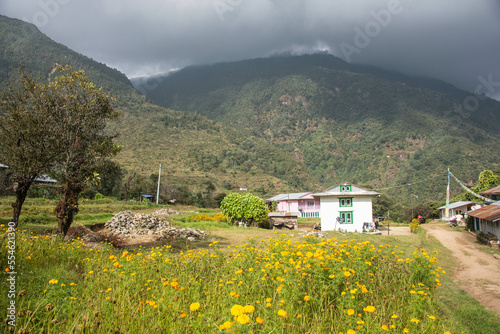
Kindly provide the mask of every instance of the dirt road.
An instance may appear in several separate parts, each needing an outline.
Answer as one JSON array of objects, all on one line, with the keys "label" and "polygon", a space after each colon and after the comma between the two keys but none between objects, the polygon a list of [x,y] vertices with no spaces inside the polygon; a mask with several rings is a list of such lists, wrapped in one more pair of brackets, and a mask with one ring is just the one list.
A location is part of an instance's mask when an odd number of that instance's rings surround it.
[{"label": "dirt road", "polygon": [[458,267],[453,270],[452,274],[466,292],[481,303],[486,308],[500,314],[500,261],[492,255],[486,253],[479,250],[475,237],[464,232],[454,231],[446,225],[433,223],[422,225],[427,232],[427,235],[435,238],[445,247],[449,249],[457,261]]}]

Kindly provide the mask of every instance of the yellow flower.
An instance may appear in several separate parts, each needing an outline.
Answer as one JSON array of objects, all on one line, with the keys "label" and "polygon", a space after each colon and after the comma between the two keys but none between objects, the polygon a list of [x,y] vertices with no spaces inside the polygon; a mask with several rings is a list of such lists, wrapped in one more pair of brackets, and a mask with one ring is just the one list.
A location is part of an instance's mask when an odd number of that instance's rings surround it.
[{"label": "yellow flower", "polygon": [[284,310],[280,309],[278,312],[278,316],[285,317],[287,314],[288,313]]},{"label": "yellow flower", "polygon": [[310,301],[311,299],[311,297],[306,295],[304,298],[305,301]]},{"label": "yellow flower", "polygon": [[54,284],[54,285],[58,283],[58,280],[54,279],[51,279],[49,282],[49,284]]},{"label": "yellow flower", "polygon": [[266,298],[266,302],[269,303],[273,300],[270,298]]},{"label": "yellow flower", "polygon": [[89,271],[88,274],[93,274],[94,272],[93,271]]},{"label": "yellow flower", "polygon": [[261,317],[257,317],[256,320],[257,323],[261,325],[262,325],[264,321],[263,320]]},{"label": "yellow flower", "polygon": [[415,318],[414,318],[410,320],[412,321],[410,322],[418,324],[418,323],[421,321]]},{"label": "yellow flower", "polygon": [[356,332],[354,330],[350,329],[345,333],[348,334],[356,334]]},{"label": "yellow flower", "polygon": [[108,296],[104,299],[109,300],[112,298]]},{"label": "yellow flower", "polygon": [[236,320],[238,323],[243,325],[249,323],[250,321],[250,319],[248,315],[244,314],[240,315],[239,315]]},{"label": "yellow flower", "polygon": [[[409,333],[410,332],[408,328],[404,328],[403,332],[405,333]],[[445,332],[445,334],[446,334],[446,333]]]},{"label": "yellow flower", "polygon": [[365,323],[363,320],[359,320],[358,319],[357,324],[361,325]]},{"label": "yellow flower", "polygon": [[432,320],[435,320],[436,319],[435,316],[431,315],[429,315],[428,318]]},{"label": "yellow flower", "polygon": [[297,318],[302,318],[302,316],[303,315],[299,314],[298,313]]},{"label": "yellow flower", "polygon": [[387,326],[388,325],[382,325],[381,329],[382,327],[382,330],[387,331],[389,330]]},{"label": "yellow flower", "polygon": [[345,271],[344,274],[345,277],[350,277],[351,275],[351,273],[347,271]]},{"label": "yellow flower", "polygon": [[190,310],[194,312],[195,311],[197,311],[200,307],[200,303],[192,303],[190,306]]},{"label": "yellow flower", "polygon": [[350,316],[354,314],[356,312],[352,309],[349,309],[347,312],[348,315]]},{"label": "yellow flower", "polygon": [[255,309],[252,305],[245,305],[243,308],[243,312],[246,313],[252,313],[256,310]]},{"label": "yellow flower", "polygon": [[244,314],[244,310],[243,306],[239,305],[234,305],[231,309],[231,314],[234,316],[238,316]]},{"label": "yellow flower", "polygon": [[225,322],[225,323],[219,326],[219,329],[222,330],[226,329],[227,330],[231,329],[232,325],[232,323],[228,321]]},{"label": "yellow flower", "polygon": [[365,312],[373,313],[375,311],[375,307],[370,305],[366,307],[363,309]]},{"label": "yellow flower", "polygon": [[398,315],[394,314],[391,316],[391,318],[396,319],[398,318]]}]

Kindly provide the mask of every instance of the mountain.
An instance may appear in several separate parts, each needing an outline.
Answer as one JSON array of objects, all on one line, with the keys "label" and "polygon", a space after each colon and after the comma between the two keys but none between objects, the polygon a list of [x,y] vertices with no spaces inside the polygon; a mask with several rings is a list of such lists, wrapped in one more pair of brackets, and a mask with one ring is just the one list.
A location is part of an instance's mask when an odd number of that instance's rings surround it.
[{"label": "mountain", "polygon": [[497,169],[500,165],[500,125],[499,102],[483,96],[476,96],[434,79],[411,77],[371,67],[351,65],[331,55],[315,54],[314,55],[275,57],[201,66],[191,66],[164,77],[155,78],[157,87],[146,92],[149,99],[164,107],[194,112],[268,142],[306,166],[307,170],[325,186],[345,181],[371,185],[376,188],[383,189],[396,196],[434,198],[443,198],[446,187],[445,174],[448,166],[464,181],[471,182],[483,169]]},{"label": "mountain", "polygon": [[483,169],[500,169],[499,144],[499,102],[481,96],[477,97],[438,80],[411,77],[371,67],[355,66],[329,55],[286,56],[186,68],[168,76],[139,81],[140,94],[123,74],[51,40],[31,24],[0,15],[0,89],[17,74],[10,68],[22,62],[38,76],[46,77],[55,63],[85,70],[90,80],[115,96],[124,118],[108,126],[121,134],[117,142],[125,147],[116,160],[126,169],[150,176],[162,162],[162,181],[175,185],[187,186],[194,191],[203,191],[208,181],[215,185],[218,191],[227,191],[243,185],[262,195],[290,191],[314,191],[345,181],[374,188],[396,197],[419,200],[443,198],[446,187],[445,173],[448,166],[464,182],[474,181]]},{"label": "mountain", "polygon": [[162,163],[162,181],[173,185],[186,186],[193,191],[204,191],[208,180],[220,191],[236,190],[240,185],[262,194],[290,189],[306,189],[316,190],[321,188],[319,182],[307,172],[305,166],[266,141],[212,121],[197,113],[178,111],[157,106],[136,91],[125,75],[53,41],[38,30],[36,26],[0,15],[0,89],[6,89],[7,82],[16,78],[17,72],[11,67],[18,67],[21,62],[37,76],[46,78],[55,64],[70,65],[75,69],[83,69],[94,84],[113,94],[118,102],[118,107],[123,114],[122,120],[109,124],[110,130],[120,132],[117,143],[124,146],[122,152],[116,157],[116,161],[127,170],[137,172],[146,176],[158,172],[158,165]]}]

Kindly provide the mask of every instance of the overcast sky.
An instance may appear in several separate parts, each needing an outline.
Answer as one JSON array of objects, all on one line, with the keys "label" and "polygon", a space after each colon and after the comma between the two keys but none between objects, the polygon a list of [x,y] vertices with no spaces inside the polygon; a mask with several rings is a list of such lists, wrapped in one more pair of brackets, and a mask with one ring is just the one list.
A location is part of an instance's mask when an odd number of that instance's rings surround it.
[{"label": "overcast sky", "polygon": [[310,53],[316,50],[325,50],[349,62],[368,64],[409,74],[433,77],[444,80],[469,91],[477,90],[500,100],[500,0],[369,0],[346,1],[321,0],[59,0],[0,0],[0,13],[34,23],[44,34],[74,50],[117,69],[132,77],[163,73],[192,64],[200,64],[256,58],[289,51],[297,54]]}]

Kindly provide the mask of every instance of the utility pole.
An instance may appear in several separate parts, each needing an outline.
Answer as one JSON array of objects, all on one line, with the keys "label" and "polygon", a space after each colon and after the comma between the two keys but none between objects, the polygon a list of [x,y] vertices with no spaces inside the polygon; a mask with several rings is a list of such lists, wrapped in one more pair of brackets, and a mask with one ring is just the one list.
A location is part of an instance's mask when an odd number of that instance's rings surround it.
[{"label": "utility pole", "polygon": [[161,171],[161,163],[159,169],[158,182],[157,189],[156,204],[160,203],[159,202],[159,195],[160,187]]},{"label": "utility pole", "polygon": [[449,208],[450,190],[450,169],[448,166],[448,171],[447,176],[448,180],[447,189],[446,196],[447,194],[446,201],[445,218],[448,219],[449,217]]},{"label": "utility pole", "polygon": [[390,233],[390,212],[388,211],[387,215],[388,229],[388,236]]}]

